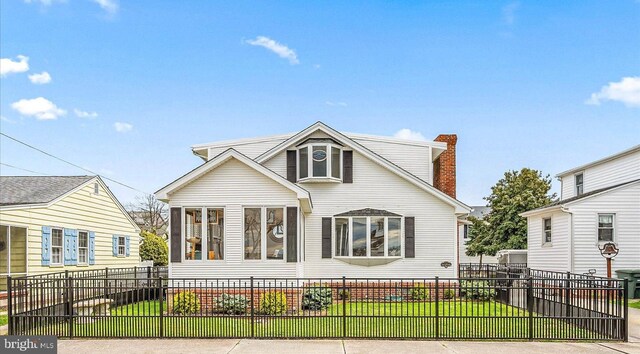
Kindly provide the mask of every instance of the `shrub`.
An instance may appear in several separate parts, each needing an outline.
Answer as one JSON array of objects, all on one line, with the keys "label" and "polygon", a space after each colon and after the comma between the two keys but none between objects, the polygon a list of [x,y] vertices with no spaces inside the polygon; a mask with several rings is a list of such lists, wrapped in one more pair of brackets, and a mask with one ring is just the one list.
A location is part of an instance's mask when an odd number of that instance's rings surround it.
[{"label": "shrub", "polygon": [[242,295],[237,295],[223,294],[216,299],[217,310],[222,313],[227,314],[237,315],[246,313],[246,310],[248,305],[248,301],[246,297]]},{"label": "shrub", "polygon": [[303,294],[302,309],[309,310],[323,310],[327,308],[332,302],[332,289],[328,287],[313,287],[305,290]]},{"label": "shrub", "polygon": [[200,311],[200,300],[194,292],[188,291],[180,292],[173,296],[173,313],[177,314],[188,315],[194,314]]},{"label": "shrub", "polygon": [[287,309],[287,301],[286,296],[283,292],[275,291],[271,291],[265,293],[261,295],[260,300],[260,309],[263,314],[270,315],[281,315],[286,313]]},{"label": "shrub", "polygon": [[143,240],[140,246],[139,253],[140,257],[143,261],[148,260],[152,260],[154,266],[166,266],[168,263],[168,249],[167,242],[161,237],[149,232],[144,231],[140,234]]},{"label": "shrub", "polygon": [[347,301],[350,300],[351,296],[350,290],[348,289],[343,288],[338,291],[338,299]]},{"label": "shrub", "polygon": [[461,295],[467,299],[484,301],[492,299],[496,294],[495,289],[486,281],[461,281]]},{"label": "shrub", "polygon": [[416,284],[410,289],[409,293],[410,297],[414,300],[418,300],[419,301],[428,299],[429,295],[429,289],[426,288],[425,284]]},{"label": "shrub", "polygon": [[443,298],[446,299],[451,299],[455,298],[456,293],[454,289],[445,289],[443,292]]}]

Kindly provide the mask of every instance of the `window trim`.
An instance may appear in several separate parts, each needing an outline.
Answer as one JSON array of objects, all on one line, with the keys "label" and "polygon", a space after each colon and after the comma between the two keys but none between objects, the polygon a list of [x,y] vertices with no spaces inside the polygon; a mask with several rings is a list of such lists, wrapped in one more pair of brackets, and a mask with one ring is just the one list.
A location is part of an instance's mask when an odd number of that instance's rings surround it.
[{"label": "window trim", "polygon": [[[242,230],[241,234],[242,240],[242,262],[255,263],[266,263],[271,264],[275,262],[287,263],[287,208],[293,206],[279,205],[242,205]],[[266,257],[267,253],[267,244],[266,240],[267,234],[266,226],[267,220],[267,209],[274,209],[276,208],[283,209],[283,255],[282,259],[270,259]],[[260,228],[261,232],[260,259],[245,259],[245,236],[244,232],[245,228],[245,209],[261,209],[261,224]]]},{"label": "window trim", "polygon": [[[90,242],[89,231],[85,230],[78,230],[77,251],[77,264],[75,265],[89,265],[89,256]],[[87,247],[80,247],[80,235],[81,233],[85,233],[87,238]],[[80,259],[80,249],[82,248],[86,249],[86,262],[81,262]],[[125,245],[125,255],[126,253],[126,244]],[[125,242],[126,243],[126,239]]]},{"label": "window trim", "polygon": [[208,242],[207,227],[208,221],[206,213],[206,209],[222,209],[225,220],[226,218],[226,206],[204,205],[184,205],[180,206],[181,210],[181,256],[182,262],[226,262],[227,248],[227,244],[226,240],[227,234],[227,224],[226,219],[223,226],[223,245],[224,259],[220,259],[208,260],[208,247],[203,253],[201,259],[186,259],[186,238],[185,240],[186,232],[186,209],[196,209],[200,208],[202,213],[202,229],[201,231],[203,236],[200,243],[208,246]]},{"label": "window trim", "polygon": [[25,229],[25,254],[24,252],[25,260],[25,272],[19,272],[11,273],[11,257],[8,257],[7,262],[7,273],[0,273],[0,274],[5,275],[3,274],[10,275],[14,274],[23,275],[28,275],[29,265],[28,247],[29,239],[29,227],[25,225],[19,224],[0,224],[0,228],[2,226],[7,227],[8,236],[7,237],[6,250],[8,251],[7,255],[10,255],[11,245],[11,228],[18,228]]},{"label": "window trim", "polygon": [[[553,240],[553,221],[551,216],[547,217],[543,217],[542,220],[542,244],[545,245],[551,245]],[[545,224],[548,219],[549,221],[549,231],[548,229],[549,235],[549,240],[547,240],[547,230]]]},{"label": "window trim", "polygon": [[[584,171],[577,173],[574,174],[574,192],[575,196],[579,196],[584,194]],[[581,188],[581,192],[579,194],[578,189],[578,184],[577,182],[578,176],[581,176],[582,180],[581,185],[580,183]]]},{"label": "window trim", "polygon": [[[51,233],[50,238],[51,236],[50,245],[50,266],[64,266],[64,228],[60,227],[51,227]],[[61,234],[62,245],[60,246],[55,246],[55,247],[59,247],[61,251],[60,254],[60,262],[58,263],[54,263],[53,260],[53,251],[54,247],[53,243],[53,231],[55,230],[59,230]]]},{"label": "window trim", "polygon": [[[298,182],[313,181],[330,181],[341,182],[343,178],[343,156],[344,148],[338,144],[330,143],[309,143],[296,147],[296,178]],[[327,173],[326,176],[313,176],[313,151],[314,147],[325,147],[326,151],[326,156],[325,160],[327,165],[326,168]],[[300,175],[300,150],[307,148],[307,177],[301,178]],[[339,177],[333,177],[332,164],[332,149],[338,149],[340,162],[339,167]]]},{"label": "window trim", "polygon": [[[398,216],[336,216],[332,217],[332,224],[331,229],[332,239],[332,257],[336,259],[356,259],[400,259],[405,257],[404,230],[405,232],[404,215]],[[371,256],[371,218],[384,218],[384,256]],[[353,218],[359,219],[362,218],[366,219],[366,246],[367,244],[366,256],[353,256]],[[349,236],[347,244],[349,256],[340,256],[336,254],[336,247],[334,247],[337,242],[336,225],[336,219],[348,219]],[[400,219],[400,246],[401,248],[399,256],[388,256],[389,237],[388,220],[390,218]]]},{"label": "window trim", "polygon": [[[612,212],[600,212],[596,214],[596,244],[599,245],[609,242],[617,243],[616,231],[617,227],[616,228],[617,217],[616,213]],[[610,241],[600,240],[600,236],[599,234],[600,230],[599,219],[601,215],[611,215],[613,219],[611,228],[612,230],[612,240]]]},{"label": "window trim", "polygon": [[[116,257],[121,258],[127,257],[126,256],[126,236],[122,235],[118,235],[117,238],[117,253]],[[123,251],[121,255],[120,251],[120,246],[121,248],[120,242],[121,238],[123,241],[122,249]]]}]

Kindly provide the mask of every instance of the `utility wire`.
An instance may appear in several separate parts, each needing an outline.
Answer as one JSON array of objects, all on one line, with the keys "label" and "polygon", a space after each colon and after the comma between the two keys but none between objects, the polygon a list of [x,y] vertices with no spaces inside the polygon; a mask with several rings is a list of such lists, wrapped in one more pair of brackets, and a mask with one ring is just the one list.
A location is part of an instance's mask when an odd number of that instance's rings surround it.
[{"label": "utility wire", "polygon": [[[1,135],[18,143],[35,150],[41,153],[60,161],[80,169],[84,171],[88,172],[93,175],[99,175],[99,174],[95,172],[63,159],[49,153],[32,145],[10,136],[0,131],[0,135]],[[150,194],[128,185],[108,177],[100,175],[104,179],[112,182],[135,191],[148,195]]]},{"label": "utility wire", "polygon": [[45,176],[49,176],[51,175],[47,174],[22,168],[8,164],[0,162],[0,166],[1,165],[19,170],[23,171],[37,174]]}]

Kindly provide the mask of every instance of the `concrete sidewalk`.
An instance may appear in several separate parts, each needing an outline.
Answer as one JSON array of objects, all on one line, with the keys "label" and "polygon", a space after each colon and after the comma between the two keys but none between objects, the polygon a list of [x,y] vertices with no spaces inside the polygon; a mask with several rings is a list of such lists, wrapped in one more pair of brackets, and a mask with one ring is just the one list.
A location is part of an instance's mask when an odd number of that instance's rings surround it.
[{"label": "concrete sidewalk", "polygon": [[640,343],[570,343],[548,342],[490,342],[442,341],[400,341],[320,340],[257,340],[183,339],[147,340],[123,340],[60,340],[58,353],[63,354],[68,353],[72,354],[133,353],[138,354],[167,353],[175,354],[182,353],[234,354],[255,353],[274,353],[365,354],[426,353],[479,354],[483,353],[494,354],[510,353],[527,354],[536,354],[559,353],[563,354],[582,353],[606,354],[627,353],[640,353]]}]

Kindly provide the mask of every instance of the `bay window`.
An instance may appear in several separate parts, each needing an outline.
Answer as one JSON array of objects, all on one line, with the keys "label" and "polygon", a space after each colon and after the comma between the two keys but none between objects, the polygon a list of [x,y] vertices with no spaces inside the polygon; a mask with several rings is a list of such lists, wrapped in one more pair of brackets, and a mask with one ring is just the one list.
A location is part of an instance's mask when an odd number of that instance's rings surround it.
[{"label": "bay window", "polygon": [[183,232],[184,238],[184,260],[224,260],[224,208],[195,207],[188,207],[184,209],[184,228]]},{"label": "bay window", "polygon": [[351,217],[334,217],[334,256],[339,257],[399,257],[402,255],[401,250],[401,235],[402,221],[400,217],[380,216],[355,216]]},{"label": "bay window", "polygon": [[342,149],[338,146],[331,143],[310,143],[298,147],[298,179],[303,180],[309,178],[326,178],[338,180],[342,178]]},{"label": "bay window", "polygon": [[284,260],[285,252],[284,237],[286,233],[285,210],[283,207],[248,207],[244,209],[244,260]]}]

